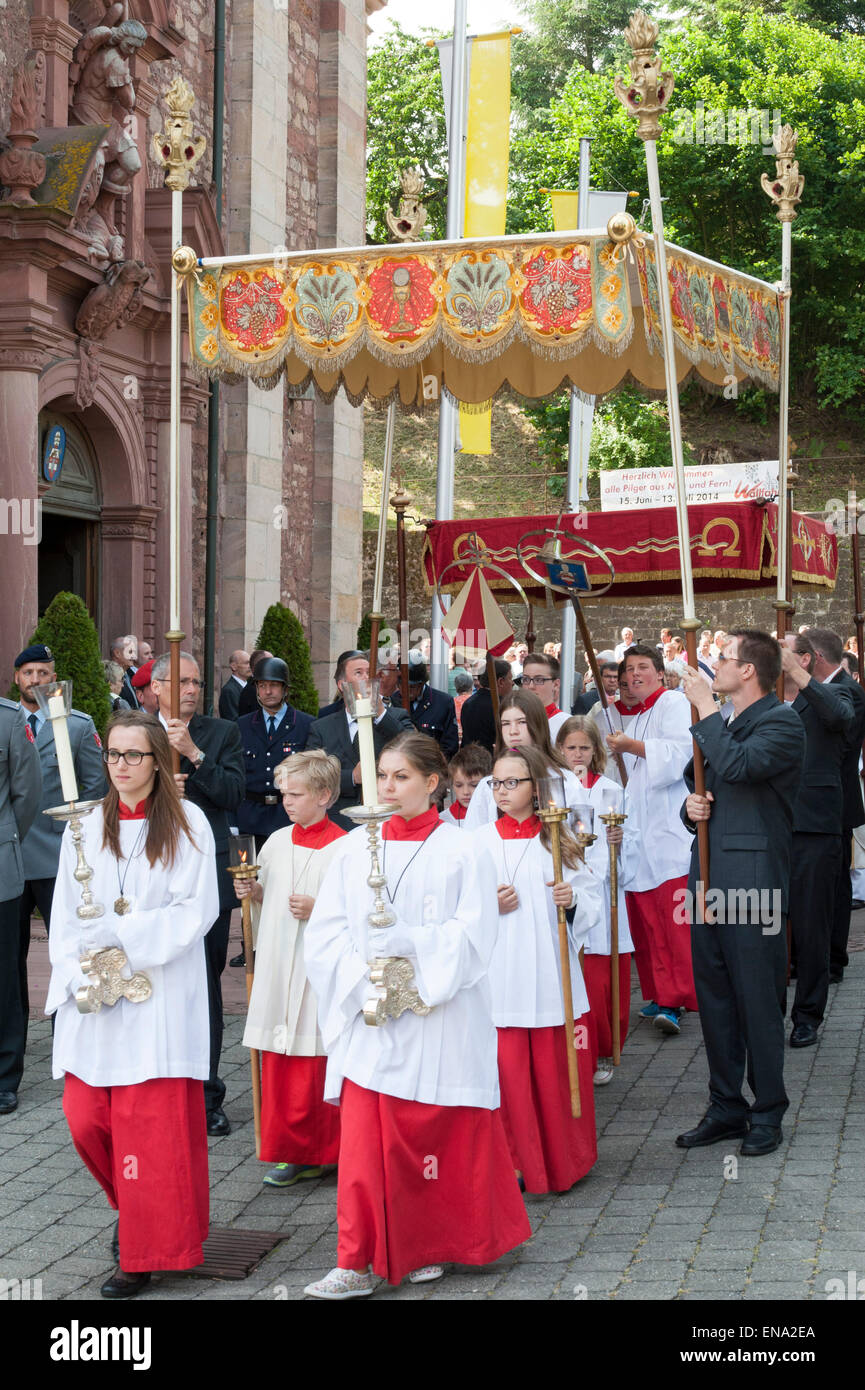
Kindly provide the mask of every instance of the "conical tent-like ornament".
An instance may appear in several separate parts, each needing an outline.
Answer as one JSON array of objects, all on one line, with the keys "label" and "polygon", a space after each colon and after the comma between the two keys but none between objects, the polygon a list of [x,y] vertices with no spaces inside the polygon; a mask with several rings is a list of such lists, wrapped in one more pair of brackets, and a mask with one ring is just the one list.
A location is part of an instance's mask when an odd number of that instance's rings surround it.
[{"label": "conical tent-like ornament", "polygon": [[441,624],[444,639],[464,652],[469,659],[479,659],[489,653],[493,656],[500,656],[514,641],[514,631],[495,599],[481,571],[476,568],[462,587]]}]

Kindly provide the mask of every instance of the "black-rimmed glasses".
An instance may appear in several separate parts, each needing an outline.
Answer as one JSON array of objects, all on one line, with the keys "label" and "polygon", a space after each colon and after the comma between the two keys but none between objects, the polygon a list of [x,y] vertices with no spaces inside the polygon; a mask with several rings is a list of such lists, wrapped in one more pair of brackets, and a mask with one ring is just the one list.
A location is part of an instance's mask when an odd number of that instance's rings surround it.
[{"label": "black-rimmed glasses", "polygon": [[123,752],[115,749],[103,750],[102,757],[105,764],[116,765],[122,758],[127,766],[134,767],[139,765],[143,757],[155,757],[155,753],[132,749]]},{"label": "black-rimmed glasses", "polygon": [[511,791],[515,790],[520,783],[533,781],[530,777],[524,778],[516,778],[513,777],[504,779],[491,779],[491,784],[493,791],[503,788]]}]

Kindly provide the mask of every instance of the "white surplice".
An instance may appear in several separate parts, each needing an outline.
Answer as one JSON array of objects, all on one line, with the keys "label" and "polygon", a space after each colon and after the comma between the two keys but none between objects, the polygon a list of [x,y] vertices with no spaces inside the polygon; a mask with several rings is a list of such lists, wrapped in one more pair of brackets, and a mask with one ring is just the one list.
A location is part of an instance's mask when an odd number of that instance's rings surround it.
[{"label": "white surplice", "polygon": [[[587,954],[609,955],[611,948],[610,923],[610,865],[605,823],[599,819],[604,810],[603,793],[608,790],[616,793],[621,804],[621,786],[601,774],[590,788],[582,785],[583,796],[594,812],[593,832],[597,837],[594,844],[586,848],[586,860],[601,885],[603,902],[600,918],[585,942],[584,949]],[[631,885],[631,878],[639,862],[638,844],[640,832],[628,819],[623,825],[624,839],[618,850],[618,947],[621,955],[634,950],[629,928],[625,892]]]},{"label": "white surplice", "polygon": [[287,901],[294,892],[316,898],[322,878],[340,845],[339,839],[319,849],[293,845],[294,826],[288,826],[270,835],[258,857],[260,868],[259,881],[264,891],[263,903],[253,905],[253,925],[257,928],[254,982],[243,1040],[245,1046],[291,1056],[324,1056],[324,1049],[317,1026],[317,1003],[306,973],[304,954],[305,923],[292,916]]},{"label": "white surplice", "polygon": [[[89,884],[95,900],[105,906],[103,917],[83,922],[75,912],[81,901],[81,888],[72,876],[77,860],[68,825],[64,832],[52,908],[49,947],[52,970],[45,1013],[56,1013],[52,1074],[56,1079],[68,1071],[93,1087],[128,1085],[159,1077],[207,1078],[209,1074],[209,1019],[204,937],[219,914],[214,840],[202,810],[185,799],[183,806],[195,843],[182,834],[173,866],[150,865],[143,850],[147,832],[145,820],[120,820],[119,835],[124,858],[119,861],[102,846],[103,814],[100,806],[82,820],[84,854],[94,874]],[[110,946],[122,946],[129,961],[129,974],[144,970],[152,983],[152,996],[141,1004],[122,999],[96,1013],[80,1014],[75,1001],[75,990],[88,983],[79,964],[84,952]],[[114,910],[121,881],[132,911],[120,917]]]},{"label": "white surplice", "polygon": [[[338,1101],[344,1077],[367,1089],[428,1104],[496,1109],[499,1105],[497,1047],[487,972],[495,941],[496,923],[484,904],[497,893],[492,860],[478,853],[470,837],[442,822],[427,840],[387,840],[380,856],[398,922],[385,930],[371,928],[366,917],[373,908],[373,893],[366,881],[370,868],[367,833],[360,827],[343,839],[322,883],[305,934],[306,969],[318,1001],[319,1026],[328,1058],[325,1099]],[[369,978],[369,958],[388,955],[405,956],[412,962],[420,998],[433,1008],[427,1017],[408,1012],[378,1028],[365,1024],[361,1010],[373,993]]]},{"label": "white surplice", "polygon": [[[688,874],[693,837],[685,828],[679,815],[688,792],[682,772],[693,754],[690,705],[683,694],[665,690],[650,709],[638,714],[621,714],[614,705],[609,710],[614,730],[623,730],[630,738],[644,742],[646,757],[626,753],[622,754],[628,778],[624,807],[630,819],[625,823],[638,831],[636,862],[628,884],[629,891],[641,892],[653,889],[670,880]],[[607,768],[611,771],[615,761],[611,758]]]},{"label": "white surplice", "polygon": [[[492,775],[483,778],[477,785],[467,811],[464,824],[465,830],[474,831],[485,825],[494,823],[498,817],[498,809],[495,802],[492,787]],[[563,779],[566,805],[570,808],[585,802],[584,792],[576,776],[569,770],[555,766],[550,769],[550,775],[560,775]]]},{"label": "white surplice", "polygon": [[[498,922],[498,934],[490,968],[494,1021],[497,1027],[542,1028],[564,1024],[564,1014],[557,914],[549,885],[554,879],[553,860],[537,835],[531,838],[502,839],[494,825],[479,828],[472,837],[479,855],[489,856],[495,865],[498,884],[511,884],[519,897],[517,909],[500,915],[496,893],[486,904],[487,913]],[[577,952],[598,923],[602,898],[600,884],[588,865],[580,864],[575,870],[563,865],[563,878],[572,888],[576,910],[568,928],[569,951],[574,1018],[588,1011],[589,1005]]]}]

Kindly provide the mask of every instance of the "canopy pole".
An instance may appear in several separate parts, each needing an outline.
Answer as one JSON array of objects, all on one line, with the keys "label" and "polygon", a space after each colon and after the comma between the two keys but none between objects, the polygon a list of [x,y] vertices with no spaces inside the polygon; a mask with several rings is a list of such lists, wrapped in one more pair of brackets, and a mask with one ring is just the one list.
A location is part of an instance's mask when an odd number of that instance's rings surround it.
[{"label": "canopy pole", "polygon": [[[448,131],[448,188],[446,228],[448,242],[461,239],[464,227],[464,207],[466,122],[465,101],[467,34],[467,0],[455,0],[451,84]],[[442,389],[439,405],[439,422],[436,490],[436,520],[452,519],[454,508],[454,460],[457,411]],[[447,659],[441,632],[442,607],[434,594],[431,611],[430,684],[435,688],[446,692],[448,688]]]},{"label": "canopy pole", "polygon": [[[169,468],[169,630],[166,634],[170,658],[170,712],[172,720],[180,717],[180,648],[185,635],[181,630],[180,569],[180,479],[181,299],[183,279],[195,267],[195,253],[183,245],[183,191],[188,187],[191,175],[206,146],[205,137],[194,137],[190,112],[195,102],[193,90],[179,75],[173,80],[166,93],[167,112],[164,131],[153,136],[153,154],[165,170],[165,183],[171,190],[171,237],[172,259],[171,284]],[[172,749],[173,771],[179,772],[179,754]]]},{"label": "canopy pole", "polygon": [[[776,172],[774,180],[763,172],[760,185],[776,206],[776,215],[782,226],[782,253],[779,307],[782,318],[779,375],[779,460],[776,553],[777,564],[776,633],[780,643],[792,625],[792,500],[790,492],[789,432],[790,317],[792,239],[792,221],[797,217],[796,206],[800,201],[804,183],[795,156],[798,134],[789,124],[775,130],[772,142],[776,152]],[[777,685],[778,698],[783,700],[783,675]]]},{"label": "canopy pole", "polygon": [[[638,9],[632,16],[624,36],[634,55],[628,65],[631,71],[630,81],[615,78],[615,93],[627,111],[638,120],[638,135],[644,143],[651,211],[672,458],[675,486],[684,614],[680,624],[685,632],[688,663],[694,670],[698,666],[696,633],[700,626],[695,609],[691,551],[670,293],[665,247],[663,216],[657,155],[657,140],[660,134],[660,115],[668,104],[674,85],[674,74],[662,70],[655,48],[659,27]],[[698,848],[699,854],[698,919],[705,920],[704,897],[709,885],[709,847],[708,822],[698,822]],[[705,771],[702,752],[693,741],[695,792],[705,797]],[[692,719],[697,723],[698,713],[692,708]]]},{"label": "canopy pole", "polygon": [[[567,476],[565,510],[570,513],[579,512],[582,500],[580,494],[586,408],[573,386],[570,392]],[[572,707],[576,657],[576,625],[574,608],[566,604],[562,613],[560,665],[560,706],[569,714]],[[582,230],[588,226],[591,139],[581,136],[579,144],[579,174],[577,227]]]},{"label": "canopy pole", "polygon": [[377,658],[380,628],[383,620],[382,603],[384,567],[391,470],[396,414],[396,403],[391,401],[387,412],[378,532],[371,618],[370,645],[370,672],[373,677],[377,670]]}]

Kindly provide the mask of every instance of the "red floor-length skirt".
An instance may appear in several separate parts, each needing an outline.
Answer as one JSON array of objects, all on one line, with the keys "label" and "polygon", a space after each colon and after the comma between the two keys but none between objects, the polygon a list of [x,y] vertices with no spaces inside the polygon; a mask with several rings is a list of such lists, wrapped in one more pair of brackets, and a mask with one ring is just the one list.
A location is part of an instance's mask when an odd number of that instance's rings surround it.
[{"label": "red floor-length skirt", "polygon": [[[514,1167],[521,1172],[529,1193],[565,1192],[589,1171],[597,1159],[592,1063],[590,1046],[576,1047],[582,1115],[578,1121],[572,1118],[563,1025],[544,1028],[498,1028],[498,1055],[503,1119]],[[586,1014],[575,1022],[578,1026],[587,1024]],[[581,1027],[577,1037],[586,1036]]]},{"label": "red floor-length skirt", "polygon": [[[613,1052],[612,1033],[612,1000],[611,957],[607,955],[591,954],[586,952],[583,959],[583,976],[591,1010],[586,1017],[593,1068],[597,1069],[598,1057],[611,1057]],[[631,973],[631,952],[619,955],[619,990],[620,1046],[624,1047],[628,1031],[630,1007]]]},{"label": "red floor-length skirt", "polygon": [[126,1086],[92,1087],[71,1073],[66,1073],[63,1106],[76,1151],[107,1194],[110,1205],[118,1211],[120,1267],[128,1273],[191,1268],[204,1262],[202,1246],[209,1229],[209,1185],[205,1106],[202,1081],[184,1078],[157,1078]]},{"label": "red floor-length skirt", "polygon": [[261,1159],[270,1162],[284,1162],[306,1165],[328,1165],[337,1163],[340,1143],[340,1122],[339,1107],[323,1101],[327,1057],[290,1056],[262,1051],[262,1074]]},{"label": "red floor-length skirt", "polygon": [[662,1006],[683,1007],[696,1012],[698,1008],[692,968],[690,929],[685,909],[684,892],[687,886],[687,876],[668,881],[651,890],[626,893],[628,920],[634,947],[634,953],[643,997]]},{"label": "red floor-length skirt", "polygon": [[345,1079],[340,1099],[342,1141],[337,1198],[339,1268],[361,1270],[372,1264],[373,1273],[394,1285],[415,1268],[447,1262],[486,1265],[529,1238],[531,1231],[517,1183],[499,1111],[465,1107],[446,1107],[404,1100],[362,1088]]}]

